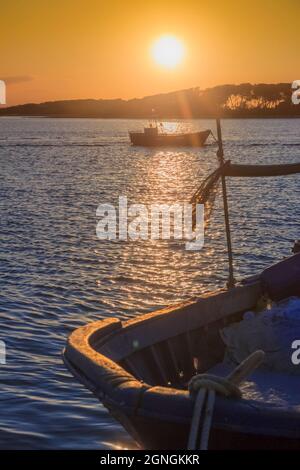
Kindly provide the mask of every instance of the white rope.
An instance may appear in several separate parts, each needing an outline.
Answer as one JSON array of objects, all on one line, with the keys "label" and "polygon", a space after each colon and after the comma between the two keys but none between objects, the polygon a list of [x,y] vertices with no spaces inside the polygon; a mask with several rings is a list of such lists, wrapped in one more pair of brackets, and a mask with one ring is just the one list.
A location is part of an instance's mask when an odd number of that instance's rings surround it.
[{"label": "white rope", "polygon": [[201,450],[205,450],[208,448],[208,444],[210,432],[211,427],[215,401],[216,392],[211,390],[207,392],[207,400],[206,407],[203,424],[200,441],[200,448]]},{"label": "white rope", "polygon": [[[199,374],[193,377],[189,383],[189,392],[192,397],[196,396],[190,431],[188,442],[188,450],[196,450],[199,444],[199,450],[207,450],[214,408],[216,392],[226,397],[241,398],[242,395],[238,385],[262,363],[265,356],[263,351],[257,350],[249,356],[230,374],[226,377],[219,377],[209,374]],[[202,420],[202,426],[200,426]]]},{"label": "white rope", "polygon": [[197,444],[198,430],[200,422],[202,411],[203,406],[205,401],[207,392],[206,389],[200,389],[196,397],[194,407],[192,420],[189,437],[188,444],[188,450],[193,450],[197,448]]}]

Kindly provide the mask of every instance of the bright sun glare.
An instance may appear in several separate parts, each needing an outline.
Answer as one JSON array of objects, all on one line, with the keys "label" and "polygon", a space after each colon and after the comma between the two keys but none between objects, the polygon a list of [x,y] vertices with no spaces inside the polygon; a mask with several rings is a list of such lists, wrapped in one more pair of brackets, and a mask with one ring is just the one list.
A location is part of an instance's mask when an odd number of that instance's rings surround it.
[{"label": "bright sun glare", "polygon": [[170,35],[166,35],[157,39],[153,45],[152,50],[152,54],[155,60],[158,64],[168,68],[172,68],[179,64],[183,58],[184,52],[184,47],[182,42],[175,37]]}]

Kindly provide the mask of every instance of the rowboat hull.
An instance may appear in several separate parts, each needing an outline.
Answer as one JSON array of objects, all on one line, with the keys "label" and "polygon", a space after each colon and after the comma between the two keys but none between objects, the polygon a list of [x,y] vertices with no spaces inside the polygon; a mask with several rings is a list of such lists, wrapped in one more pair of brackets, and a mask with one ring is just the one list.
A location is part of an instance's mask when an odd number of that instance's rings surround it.
[{"label": "rowboat hull", "polygon": [[[193,403],[185,385],[195,373],[207,371],[223,360],[225,347],[219,335],[220,328],[241,320],[245,311],[253,309],[267,285],[269,294],[282,298],[300,294],[299,270],[300,258],[298,254],[290,258],[285,266],[275,265],[261,275],[245,284],[226,291],[222,290],[201,297],[197,300],[144,315],[126,322],[115,319],[109,319],[91,323],[74,331],[69,338],[64,353],[65,363],[76,378],[94,393],[115,418],[121,423],[141,447],[149,449],[183,449],[187,447],[187,441],[193,410]],[[300,447],[300,418],[299,407],[270,407],[261,402],[255,402],[244,399],[236,400],[217,396],[209,445],[209,449],[295,449]],[[199,358],[196,372],[194,358]],[[278,288],[280,277],[282,281]]]},{"label": "rowboat hull", "polygon": [[210,134],[210,130],[200,131],[200,132],[181,134],[150,134],[139,132],[129,132],[130,140],[133,145],[140,146],[150,147],[167,146],[187,146],[200,147],[204,145],[207,139]]}]

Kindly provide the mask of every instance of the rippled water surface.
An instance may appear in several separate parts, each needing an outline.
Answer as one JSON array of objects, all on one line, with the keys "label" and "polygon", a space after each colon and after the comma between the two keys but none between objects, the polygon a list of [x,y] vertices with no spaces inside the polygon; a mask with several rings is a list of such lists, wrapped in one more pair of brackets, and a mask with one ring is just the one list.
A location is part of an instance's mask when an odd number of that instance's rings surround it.
[{"label": "rippled water surface", "polygon": [[[205,174],[216,167],[215,147],[213,143],[202,149],[148,149],[130,147],[127,130],[143,128],[143,121],[117,120],[1,118],[0,123],[0,257],[0,339],[7,343],[7,365],[0,365],[0,447],[5,448],[94,448],[129,447],[133,445],[129,437],[90,393],[73,379],[62,363],[61,354],[67,336],[74,328],[97,319],[114,316],[124,319],[195,296],[223,285],[226,280],[226,255],[221,201],[218,197],[203,251],[187,252],[182,241],[123,242],[99,241],[95,235],[97,205],[104,202],[117,204],[119,195],[127,195],[129,203],[174,202],[188,200]],[[229,200],[236,275],[237,279],[253,274],[289,253],[294,239],[300,238],[299,227],[300,206],[299,175],[273,178],[251,179],[231,179],[228,183]],[[225,120],[223,124],[225,155],[234,162],[268,164],[300,161],[299,120]],[[169,131],[214,128],[214,121],[168,122]]]}]

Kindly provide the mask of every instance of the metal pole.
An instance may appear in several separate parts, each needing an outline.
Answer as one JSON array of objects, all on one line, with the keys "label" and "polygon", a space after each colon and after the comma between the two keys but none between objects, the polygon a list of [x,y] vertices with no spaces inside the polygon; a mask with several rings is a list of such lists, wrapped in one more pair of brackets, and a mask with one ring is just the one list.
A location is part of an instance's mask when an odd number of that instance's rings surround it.
[{"label": "metal pole", "polygon": [[[227,283],[228,288],[234,287],[235,282],[234,278],[233,269],[233,260],[231,239],[229,219],[228,203],[227,199],[227,195],[226,180],[223,174],[221,178],[222,180],[222,187],[224,210],[225,225],[226,231],[227,248],[228,254],[229,272],[228,285]],[[217,154],[220,165],[224,164],[224,158],[222,138],[221,126],[219,117],[216,119],[218,142],[218,150]]]}]

